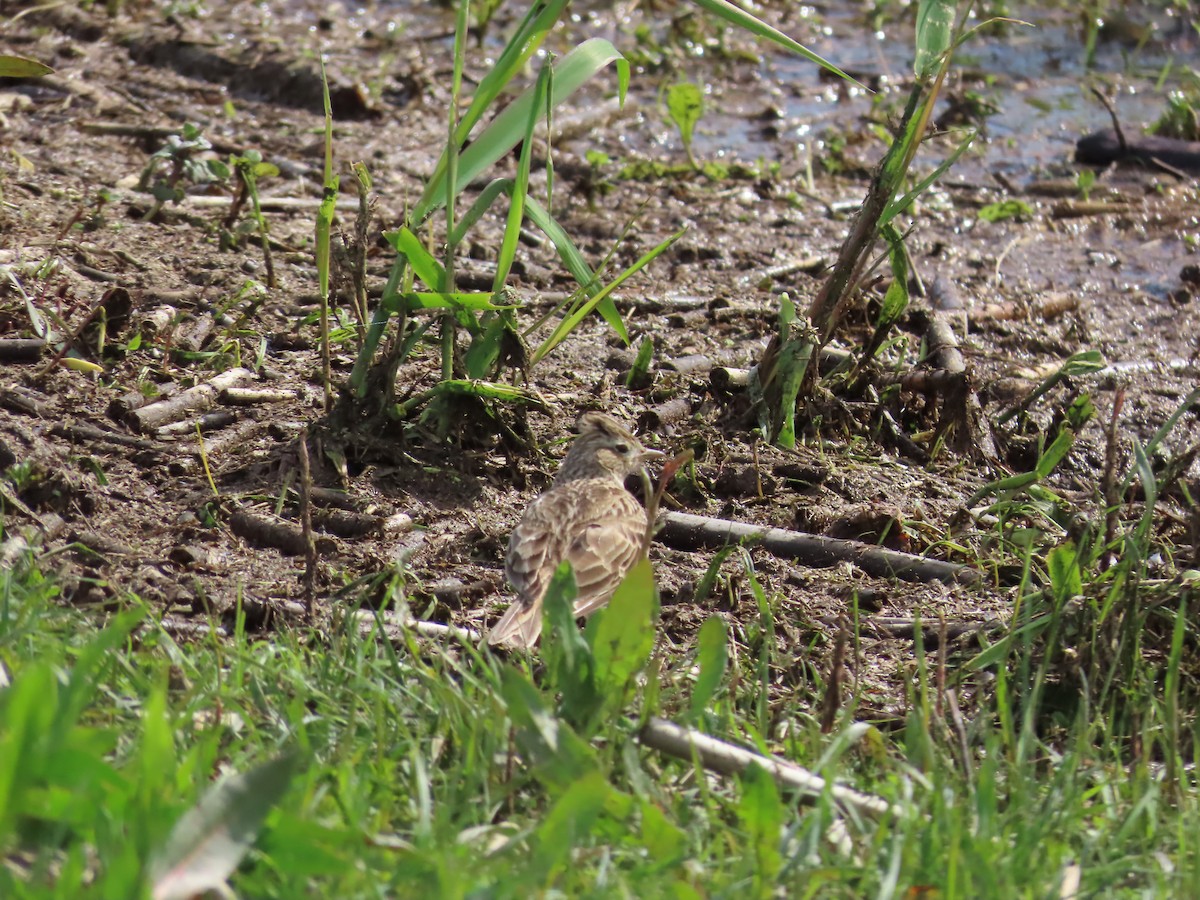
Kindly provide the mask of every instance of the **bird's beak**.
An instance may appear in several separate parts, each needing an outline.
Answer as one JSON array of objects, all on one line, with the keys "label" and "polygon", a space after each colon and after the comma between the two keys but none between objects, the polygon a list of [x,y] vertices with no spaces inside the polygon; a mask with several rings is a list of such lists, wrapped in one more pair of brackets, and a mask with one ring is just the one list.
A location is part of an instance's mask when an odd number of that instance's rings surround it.
[{"label": "bird's beak", "polygon": [[659,450],[645,449],[640,456],[641,462],[649,462],[653,460],[664,458],[666,454]]}]

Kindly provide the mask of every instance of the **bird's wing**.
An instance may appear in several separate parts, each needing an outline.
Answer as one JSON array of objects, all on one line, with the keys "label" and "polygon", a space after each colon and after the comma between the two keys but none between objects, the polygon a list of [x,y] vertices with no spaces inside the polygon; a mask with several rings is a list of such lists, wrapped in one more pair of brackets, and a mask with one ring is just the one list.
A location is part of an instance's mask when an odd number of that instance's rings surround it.
[{"label": "bird's wing", "polygon": [[630,494],[606,481],[576,482],[542,495],[531,505],[519,526],[512,532],[506,558],[506,575],[519,596],[489,633],[489,643],[529,647],[537,641],[542,627],[542,598],[557,568],[565,558],[572,565],[578,590],[574,608],[575,616],[587,616],[605,604],[641,553],[646,525],[646,512]]},{"label": "bird's wing", "polygon": [[551,491],[539,498],[529,507],[523,520],[511,534],[504,567],[508,578],[518,597],[489,633],[489,643],[529,648],[537,642],[542,626],[542,599],[549,582],[564,554],[565,537],[561,525],[568,512],[563,495]]},{"label": "bird's wing", "polygon": [[565,557],[572,565],[578,590],[574,611],[575,616],[588,616],[607,603],[621,581],[641,555],[646,527],[646,513],[632,496],[622,490],[619,494],[613,494],[611,503],[597,513],[596,518],[575,534]]}]

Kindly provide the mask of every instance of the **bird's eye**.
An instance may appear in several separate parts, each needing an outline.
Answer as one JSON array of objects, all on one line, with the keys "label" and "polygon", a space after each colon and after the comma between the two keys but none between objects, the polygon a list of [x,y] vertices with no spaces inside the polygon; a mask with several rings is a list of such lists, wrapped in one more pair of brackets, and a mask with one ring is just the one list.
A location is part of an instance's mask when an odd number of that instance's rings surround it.
[{"label": "bird's eye", "polygon": [[630,448],[628,444],[623,442],[620,442],[614,445],[614,449],[620,454],[624,454],[628,452]]}]

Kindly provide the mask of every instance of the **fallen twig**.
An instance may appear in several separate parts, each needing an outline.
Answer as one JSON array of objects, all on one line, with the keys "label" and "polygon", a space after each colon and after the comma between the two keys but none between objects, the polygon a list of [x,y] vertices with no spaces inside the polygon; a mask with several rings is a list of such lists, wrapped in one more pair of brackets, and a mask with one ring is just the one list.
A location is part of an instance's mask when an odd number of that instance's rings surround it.
[{"label": "fallen twig", "polygon": [[13,411],[23,413],[40,418],[47,418],[51,413],[51,409],[44,396],[11,383],[0,394],[0,404]]},{"label": "fallen twig", "polygon": [[[228,524],[233,533],[258,546],[275,548],[289,555],[299,556],[306,554],[307,546],[302,527],[291,522],[266,517],[243,510],[237,510],[229,517]],[[316,541],[317,549],[323,552],[329,552],[336,548],[336,544],[331,538],[318,538]]]},{"label": "fallen twig", "polygon": [[360,631],[370,631],[378,617],[385,626],[412,631],[425,637],[437,639],[454,638],[465,643],[478,645],[483,642],[484,636],[474,629],[449,625],[407,617],[401,617],[394,613],[378,613],[373,610],[365,610],[359,609],[352,614],[359,620]]},{"label": "fallen twig", "polygon": [[971,311],[968,317],[973,324],[989,321],[1006,321],[1032,318],[1051,319],[1078,308],[1080,299],[1077,294],[1065,292],[1051,292],[1032,304],[1010,300],[986,305]]},{"label": "fallen twig", "polygon": [[859,812],[877,816],[892,814],[899,816],[902,812],[884,799],[827,781],[794,763],[763,755],[657,717],[652,717],[638,734],[641,743],[668,755],[685,760],[696,759],[703,768],[723,774],[740,774],[756,763],[768,772],[779,785],[794,789],[806,797],[818,797],[827,793],[838,803]]},{"label": "fallen twig", "polygon": [[[943,638],[948,641],[980,632],[994,632],[1005,627],[1005,620],[997,616],[980,620],[947,622],[943,630],[936,620],[906,617],[864,616],[859,619],[861,633],[874,633],[896,638],[913,638],[919,625],[926,646],[934,646]],[[841,618],[828,616],[816,620],[831,628],[840,627]]]},{"label": "fallen twig", "polygon": [[803,564],[818,567],[828,567],[844,561],[851,562],[872,575],[918,581],[975,584],[981,581],[980,573],[967,566],[923,557],[851,540],[812,535],[768,526],[760,526],[685,513],[668,511],[659,516],[662,527],[655,539],[680,550],[702,547],[714,549],[742,542],[760,545],[773,554],[794,559]]},{"label": "fallen twig", "polygon": [[254,372],[243,368],[234,368],[218,374],[207,382],[199,384],[172,397],[129,412],[125,420],[138,430],[144,433],[153,431],[169,423],[177,421],[192,413],[204,412],[212,407],[218,394],[224,389],[254,377]]},{"label": "fallen twig", "polygon": [[36,362],[40,359],[43,349],[46,345],[46,341],[39,339],[8,338],[0,340],[0,362],[13,363],[25,363]]}]

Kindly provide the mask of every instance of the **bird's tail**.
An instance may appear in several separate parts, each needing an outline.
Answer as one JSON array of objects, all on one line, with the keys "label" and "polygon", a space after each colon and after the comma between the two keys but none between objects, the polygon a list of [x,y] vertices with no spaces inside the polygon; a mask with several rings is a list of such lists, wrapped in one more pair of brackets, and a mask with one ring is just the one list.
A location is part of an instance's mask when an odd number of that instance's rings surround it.
[{"label": "bird's tail", "polygon": [[542,608],[540,602],[527,602],[522,599],[516,599],[499,621],[493,626],[488,635],[488,643],[493,646],[502,644],[511,647],[523,649],[530,649],[537,643],[542,627]]}]

